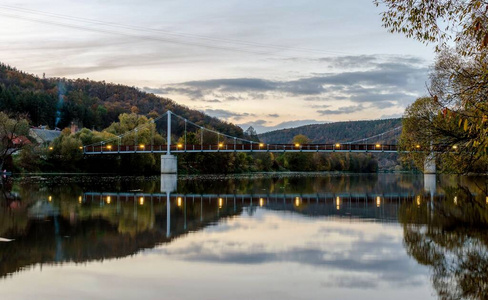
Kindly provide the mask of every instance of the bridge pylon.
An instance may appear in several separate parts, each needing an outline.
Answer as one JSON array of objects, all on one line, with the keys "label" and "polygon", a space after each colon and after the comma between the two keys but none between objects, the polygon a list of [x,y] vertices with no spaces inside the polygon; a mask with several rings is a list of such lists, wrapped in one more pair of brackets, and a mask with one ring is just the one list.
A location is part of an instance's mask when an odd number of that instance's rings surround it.
[{"label": "bridge pylon", "polygon": [[165,155],[161,155],[161,174],[177,174],[177,157],[174,155],[172,155],[170,150],[171,146],[171,118],[172,112],[168,109],[167,116],[167,151]]},{"label": "bridge pylon", "polygon": [[430,152],[428,156],[425,158],[424,165],[424,174],[436,174],[436,167],[435,154],[434,152]]}]

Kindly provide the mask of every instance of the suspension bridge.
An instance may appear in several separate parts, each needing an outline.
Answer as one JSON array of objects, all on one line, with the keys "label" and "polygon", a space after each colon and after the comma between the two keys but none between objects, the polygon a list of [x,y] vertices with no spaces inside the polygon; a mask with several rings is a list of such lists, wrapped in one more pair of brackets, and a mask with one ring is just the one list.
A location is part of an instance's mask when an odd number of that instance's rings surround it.
[{"label": "suspension bridge", "polygon": [[[284,153],[318,153],[330,153],[334,152],[343,153],[396,153],[401,151],[396,144],[366,143],[371,139],[380,137],[387,133],[401,129],[401,127],[370,137],[352,142],[324,144],[268,144],[230,135],[204,127],[174,113],[169,110],[162,115],[125,133],[98,143],[88,145],[83,147],[83,154],[88,155],[133,154],[144,154],[150,153],[161,154],[161,174],[172,174],[177,173],[177,158],[172,154],[187,153],[261,153],[265,152]],[[155,129],[160,125],[166,116],[166,140],[159,144],[154,143]],[[150,144],[138,143],[138,135],[145,130],[150,130],[151,139]],[[176,126],[184,127],[177,143],[172,143],[172,139],[175,133],[172,124],[176,122]],[[418,145],[416,151],[426,151]],[[188,133],[192,133],[191,142]],[[432,171],[435,173],[435,164]]]}]

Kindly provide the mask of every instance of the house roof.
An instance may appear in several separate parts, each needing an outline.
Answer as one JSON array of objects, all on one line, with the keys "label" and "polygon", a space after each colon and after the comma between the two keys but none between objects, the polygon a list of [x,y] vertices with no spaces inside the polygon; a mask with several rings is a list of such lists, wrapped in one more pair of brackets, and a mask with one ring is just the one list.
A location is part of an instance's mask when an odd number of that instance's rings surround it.
[{"label": "house roof", "polygon": [[61,131],[53,130],[47,130],[43,129],[31,128],[31,136],[32,136],[40,143],[49,143],[53,141],[53,140],[61,135]]},{"label": "house roof", "polygon": [[27,137],[23,136],[17,136],[13,138],[12,141],[15,146],[20,145],[32,144],[31,143],[31,142]]}]

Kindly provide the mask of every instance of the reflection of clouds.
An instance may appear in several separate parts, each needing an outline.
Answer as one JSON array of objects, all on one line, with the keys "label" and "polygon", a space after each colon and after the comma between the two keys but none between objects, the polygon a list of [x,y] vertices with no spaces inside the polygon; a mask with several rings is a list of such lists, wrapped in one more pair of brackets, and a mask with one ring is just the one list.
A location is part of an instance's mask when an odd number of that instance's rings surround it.
[{"label": "reflection of clouds", "polygon": [[328,237],[332,235],[337,234],[344,236],[349,236],[358,237],[362,238],[365,235],[360,231],[348,228],[336,228],[326,227],[322,227],[318,229],[317,236]]},{"label": "reflection of clouds", "polygon": [[[222,232],[226,232],[236,230],[238,229],[243,230],[258,230],[257,225],[253,225],[240,223],[232,223],[234,224],[227,223],[223,223],[218,226],[207,227],[204,230],[208,233],[216,232],[214,233]],[[272,224],[266,224],[266,228],[269,229],[277,229],[279,228],[279,224],[275,223],[270,223]]]},{"label": "reflection of clouds", "polygon": [[[331,277],[331,285],[348,288],[351,283],[356,288],[373,288],[378,286],[378,282],[385,282],[397,286],[411,286],[420,284],[422,280],[426,280],[427,272],[407,256],[403,247],[401,236],[395,235],[397,227],[380,225],[368,223],[360,224],[337,223],[333,221],[310,223],[307,219],[293,218],[273,212],[260,211],[258,221],[252,218],[232,220],[205,229],[205,233],[199,239],[153,250],[156,252],[180,261],[220,264],[254,265],[278,263],[293,263],[328,272],[340,271],[346,275]],[[276,236],[286,230],[286,236]],[[354,277],[355,283],[348,282]],[[246,238],[247,234],[253,238]],[[278,222],[276,216],[282,221]],[[330,222],[333,226],[327,226]],[[279,226],[280,230],[274,228]]]},{"label": "reflection of clouds", "polygon": [[[405,255],[398,255],[399,251],[404,252],[403,248],[395,243],[378,241],[363,243],[363,241],[355,243],[353,247],[346,251],[336,251],[332,249],[314,248],[293,248],[278,252],[269,251],[265,244],[242,244],[222,242],[218,243],[212,242],[203,244],[191,243],[186,248],[168,249],[160,249],[161,253],[182,260],[196,262],[208,262],[222,264],[261,264],[279,262],[296,263],[321,268],[332,268],[345,271],[375,275],[370,278],[363,280],[363,284],[369,286],[375,286],[379,278],[390,283],[401,286],[410,286],[420,283],[420,274],[427,274]],[[342,278],[342,285],[346,284]],[[377,249],[381,249],[378,254]]]}]

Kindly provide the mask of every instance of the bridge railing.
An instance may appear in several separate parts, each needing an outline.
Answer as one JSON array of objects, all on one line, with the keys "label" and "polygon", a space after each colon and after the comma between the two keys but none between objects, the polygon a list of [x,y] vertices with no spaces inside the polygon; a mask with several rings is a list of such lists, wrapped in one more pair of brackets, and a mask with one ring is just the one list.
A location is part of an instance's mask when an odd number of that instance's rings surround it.
[{"label": "bridge railing", "polygon": [[[383,151],[398,151],[398,145],[364,144],[266,144],[262,143],[244,144],[239,144],[235,143],[227,144],[219,143],[221,144],[195,145],[188,145],[178,144],[170,146],[170,152],[191,152],[200,151],[205,152],[210,151],[214,152],[223,151],[250,152],[254,151],[291,152],[297,152],[302,151],[306,152],[323,151],[331,152],[338,151],[367,152],[372,151],[376,152]],[[132,152],[137,153],[146,153],[154,152],[161,153],[167,151],[167,145],[108,145],[84,146],[84,153],[128,153]]]}]

